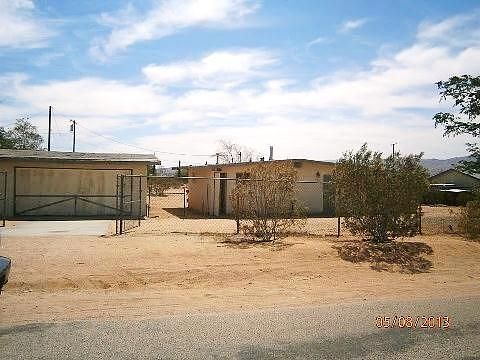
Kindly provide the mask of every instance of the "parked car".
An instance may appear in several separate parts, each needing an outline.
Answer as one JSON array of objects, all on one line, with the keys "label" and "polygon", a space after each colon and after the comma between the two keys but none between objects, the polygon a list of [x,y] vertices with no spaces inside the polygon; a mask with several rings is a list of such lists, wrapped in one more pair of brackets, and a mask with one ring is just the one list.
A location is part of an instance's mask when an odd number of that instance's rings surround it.
[{"label": "parked car", "polygon": [[3,287],[8,281],[9,274],[11,266],[11,261],[10,259],[6,257],[0,256],[0,294],[1,292]]}]

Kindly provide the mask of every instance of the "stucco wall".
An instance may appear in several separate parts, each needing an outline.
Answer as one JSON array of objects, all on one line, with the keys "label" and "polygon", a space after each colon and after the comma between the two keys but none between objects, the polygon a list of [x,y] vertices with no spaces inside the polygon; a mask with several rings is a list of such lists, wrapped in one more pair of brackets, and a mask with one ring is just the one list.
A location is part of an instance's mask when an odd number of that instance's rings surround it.
[{"label": "stucco wall", "polygon": [[[77,161],[13,160],[0,160],[0,169],[7,171],[6,212],[6,217],[23,216],[75,216],[86,217],[90,216],[103,217],[113,216],[116,211],[110,208],[116,208],[116,180],[117,174],[130,174],[147,175],[147,167],[145,163],[124,163]],[[146,191],[140,200],[143,216],[145,212],[145,199]],[[138,202],[139,194],[135,191],[132,198]],[[52,198],[51,195],[66,195]],[[107,206],[100,206],[91,202],[99,203]],[[80,198],[73,195],[85,195]],[[93,197],[89,195],[102,195],[97,197]],[[42,208],[35,210],[36,206]],[[51,204],[58,201],[58,204]],[[48,204],[52,205],[41,207]]]},{"label": "stucco wall", "polygon": [[[208,177],[208,180],[202,179],[190,179],[188,184],[189,190],[189,208],[205,215],[215,216],[219,216],[219,198],[220,180],[213,180],[212,178],[220,177],[220,173],[226,173],[227,178],[236,178],[236,173],[247,172],[254,164],[248,164],[230,165],[221,165],[191,168],[189,170],[189,176],[202,177]],[[295,162],[295,164],[298,175],[298,180],[308,181],[312,183],[297,183],[296,188],[297,198],[302,206],[306,207],[308,214],[313,215],[320,214],[324,211],[323,204],[323,175],[330,175],[334,169],[334,164],[322,164],[310,161]],[[229,195],[236,184],[234,180],[227,180],[226,203],[226,211],[227,215],[232,214],[232,206]]]}]

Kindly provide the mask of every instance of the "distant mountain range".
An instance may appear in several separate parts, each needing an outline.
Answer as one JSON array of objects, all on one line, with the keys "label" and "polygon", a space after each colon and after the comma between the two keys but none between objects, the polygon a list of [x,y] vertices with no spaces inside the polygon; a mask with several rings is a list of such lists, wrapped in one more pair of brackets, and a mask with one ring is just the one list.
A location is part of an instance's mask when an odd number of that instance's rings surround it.
[{"label": "distant mountain range", "polygon": [[[422,164],[429,172],[432,176],[437,174],[441,172],[455,167],[460,161],[467,160],[468,156],[462,157],[454,157],[446,159],[421,159]],[[327,160],[331,162],[335,162],[338,160]]]},{"label": "distant mountain range", "polygon": [[461,161],[468,159],[468,156],[462,157],[454,157],[446,159],[422,159],[422,165],[427,168],[431,175],[434,175],[446,170],[453,168]]}]

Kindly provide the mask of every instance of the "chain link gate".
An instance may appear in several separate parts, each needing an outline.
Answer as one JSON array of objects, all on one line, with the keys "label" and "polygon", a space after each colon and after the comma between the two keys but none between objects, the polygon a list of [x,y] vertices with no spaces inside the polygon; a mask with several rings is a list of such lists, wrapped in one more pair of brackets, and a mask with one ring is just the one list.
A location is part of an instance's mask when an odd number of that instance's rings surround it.
[{"label": "chain link gate", "polygon": [[116,234],[122,234],[126,231],[140,225],[141,220],[147,215],[148,211],[146,201],[146,196],[148,192],[147,185],[147,177],[143,175],[129,175],[117,174],[116,199],[116,207],[117,211],[116,222]]}]

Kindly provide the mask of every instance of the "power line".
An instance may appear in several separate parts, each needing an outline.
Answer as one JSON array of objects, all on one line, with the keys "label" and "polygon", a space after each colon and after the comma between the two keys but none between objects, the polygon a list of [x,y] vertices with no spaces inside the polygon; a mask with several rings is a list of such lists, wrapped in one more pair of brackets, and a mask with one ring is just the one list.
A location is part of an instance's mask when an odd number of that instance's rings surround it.
[{"label": "power line", "polygon": [[[215,157],[217,154],[200,154],[180,153],[170,152],[152,149],[139,146],[127,143],[119,139],[112,136],[106,136],[90,129],[81,124],[77,122],[76,125],[80,126],[91,133],[95,135],[103,138],[112,142],[138,149],[144,151],[163,154],[181,156],[204,157]],[[69,116],[65,114],[59,113],[56,115],[59,115],[68,118]]]},{"label": "power line", "polygon": [[128,146],[142,150],[152,152],[164,154],[183,156],[208,157],[213,157],[217,155],[215,154],[198,154],[178,153],[161,151],[142,147],[131,144],[126,143],[113,137],[108,137],[98,133],[78,123],[77,124],[77,125],[85,129],[93,134],[106,139],[113,142],[118,143],[122,145]]}]

